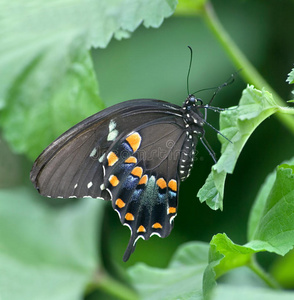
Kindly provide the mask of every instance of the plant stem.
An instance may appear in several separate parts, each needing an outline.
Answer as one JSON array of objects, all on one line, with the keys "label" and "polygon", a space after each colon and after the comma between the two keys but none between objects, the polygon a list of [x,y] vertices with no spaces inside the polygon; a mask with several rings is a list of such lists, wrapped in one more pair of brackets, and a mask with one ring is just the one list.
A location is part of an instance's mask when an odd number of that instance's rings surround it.
[{"label": "plant stem", "polygon": [[[274,98],[276,103],[280,106],[286,106],[285,102],[281,98],[271,87],[257,71],[233,41],[223,27],[218,19],[210,2],[207,1],[204,7],[203,14],[204,19],[209,27],[221,44],[230,58],[237,68],[242,70],[241,75],[244,79],[248,83],[253,85],[260,90],[264,88],[272,94]],[[294,118],[286,113],[278,113],[274,115],[294,134]]]},{"label": "plant stem", "polygon": [[270,287],[274,289],[281,289],[280,285],[262,269],[256,261],[254,256],[253,255],[250,265],[249,263],[249,268],[257,275]]},{"label": "plant stem", "polygon": [[100,272],[98,273],[97,273],[93,281],[94,282],[89,283],[86,289],[86,294],[88,294],[96,290],[101,290],[105,292],[109,295],[116,297],[117,299],[128,300],[138,300],[139,298],[137,294],[132,290],[125,285],[114,279],[107,274],[105,273]]}]

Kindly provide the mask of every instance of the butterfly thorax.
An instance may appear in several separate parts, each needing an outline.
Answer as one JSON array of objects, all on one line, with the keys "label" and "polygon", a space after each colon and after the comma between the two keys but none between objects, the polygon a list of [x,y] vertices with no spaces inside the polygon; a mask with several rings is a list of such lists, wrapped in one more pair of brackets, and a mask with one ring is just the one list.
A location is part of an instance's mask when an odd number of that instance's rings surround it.
[{"label": "butterfly thorax", "polygon": [[[195,154],[195,150],[198,140],[198,136],[203,136],[204,132],[203,126],[204,122],[202,113],[199,111],[199,107],[202,106],[202,99],[196,99],[194,95],[189,95],[185,101],[182,108],[183,119],[185,123],[186,131],[186,138],[182,148],[178,168],[180,176],[181,181],[185,180],[190,174],[193,165]],[[200,104],[199,106],[198,101]]]},{"label": "butterfly thorax", "polygon": [[201,107],[203,107],[203,103],[201,99],[197,98],[196,99],[194,95],[189,95],[186,99],[182,107],[183,118],[185,123],[186,123],[186,127],[191,127],[193,133],[200,135],[201,135],[205,132],[203,130],[204,120],[203,116],[199,109]]}]

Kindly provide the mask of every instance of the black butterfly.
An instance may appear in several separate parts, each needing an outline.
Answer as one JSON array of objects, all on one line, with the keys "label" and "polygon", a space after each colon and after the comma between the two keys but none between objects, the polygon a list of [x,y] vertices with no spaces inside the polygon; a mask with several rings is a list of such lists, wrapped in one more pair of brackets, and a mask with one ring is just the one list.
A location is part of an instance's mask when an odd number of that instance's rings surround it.
[{"label": "black butterfly", "polygon": [[[190,46],[191,56],[187,80],[187,89],[189,94],[182,107],[161,100],[147,99],[131,100],[112,106],[89,117],[68,130],[47,147],[36,160],[30,174],[31,180],[41,195],[54,198],[80,198],[84,197],[101,198],[105,200],[111,200],[113,208],[118,212],[121,223],[129,227],[131,231],[131,237],[122,260],[127,261],[134,250],[136,242],[140,238],[148,240],[153,234],[163,238],[170,234],[177,211],[178,196],[180,182],[185,180],[190,174],[193,163],[196,145],[199,138],[215,162],[215,155],[205,139],[203,125],[207,124],[222,135],[219,131],[206,122],[206,113],[208,108],[218,112],[224,109],[209,106],[219,90],[234,81],[227,82],[217,88],[208,104],[204,106],[202,100],[189,93],[188,81],[192,60],[192,50]],[[205,116],[199,110],[204,108]]]},{"label": "black butterfly", "polygon": [[153,234],[164,238],[170,234],[177,211],[178,196],[180,182],[186,179],[189,175],[193,165],[194,153],[198,138],[202,141],[209,153],[214,157],[212,150],[205,143],[203,126],[206,121],[199,109],[212,109],[218,111],[222,109],[203,104],[202,100],[191,94],[187,98],[182,107],[161,100],[145,99],[130,100],[105,109],[89,117],[68,130],[47,147],[36,160],[31,171],[30,177],[36,188],[43,196],[55,198],[77,198],[84,197],[101,198],[112,201],[112,206],[118,213],[122,224],[128,226],[132,232],[123,260],[127,261],[134,250],[138,238],[149,239]]}]

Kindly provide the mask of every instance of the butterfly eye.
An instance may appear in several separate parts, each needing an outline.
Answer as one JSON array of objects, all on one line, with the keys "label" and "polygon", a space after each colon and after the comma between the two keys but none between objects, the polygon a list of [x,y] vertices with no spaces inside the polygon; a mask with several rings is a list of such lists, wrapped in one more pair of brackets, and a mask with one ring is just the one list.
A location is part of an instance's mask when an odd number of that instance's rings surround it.
[{"label": "butterfly eye", "polygon": [[196,99],[194,95],[192,94],[190,95],[189,95],[188,99],[191,105],[195,104],[196,103]]}]

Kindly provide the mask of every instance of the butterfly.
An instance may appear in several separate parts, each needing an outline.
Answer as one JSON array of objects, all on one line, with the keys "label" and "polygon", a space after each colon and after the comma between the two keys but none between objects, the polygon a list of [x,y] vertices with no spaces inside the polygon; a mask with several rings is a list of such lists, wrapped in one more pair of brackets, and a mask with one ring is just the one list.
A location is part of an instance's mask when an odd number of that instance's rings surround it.
[{"label": "butterfly", "polygon": [[[149,99],[139,99],[126,101],[107,108],[91,116],[72,127],[49,145],[39,156],[34,163],[29,177],[41,195],[54,198],[81,198],[85,197],[100,198],[111,201],[113,209],[118,213],[121,223],[130,228],[131,236],[122,260],[127,261],[132,253],[139,238],[146,240],[155,235],[163,238],[168,236],[173,228],[174,220],[177,214],[178,200],[180,182],[185,180],[190,174],[194,161],[195,149],[199,139],[216,163],[215,155],[205,138],[204,124],[207,124],[223,136],[220,132],[206,121],[206,114],[208,109],[220,112],[221,108],[210,106],[212,101],[219,90],[231,82],[227,82],[217,88],[208,104],[204,105],[201,99],[195,97],[195,93],[189,94],[181,107],[161,100]],[[200,111],[204,109],[205,115]]]}]

